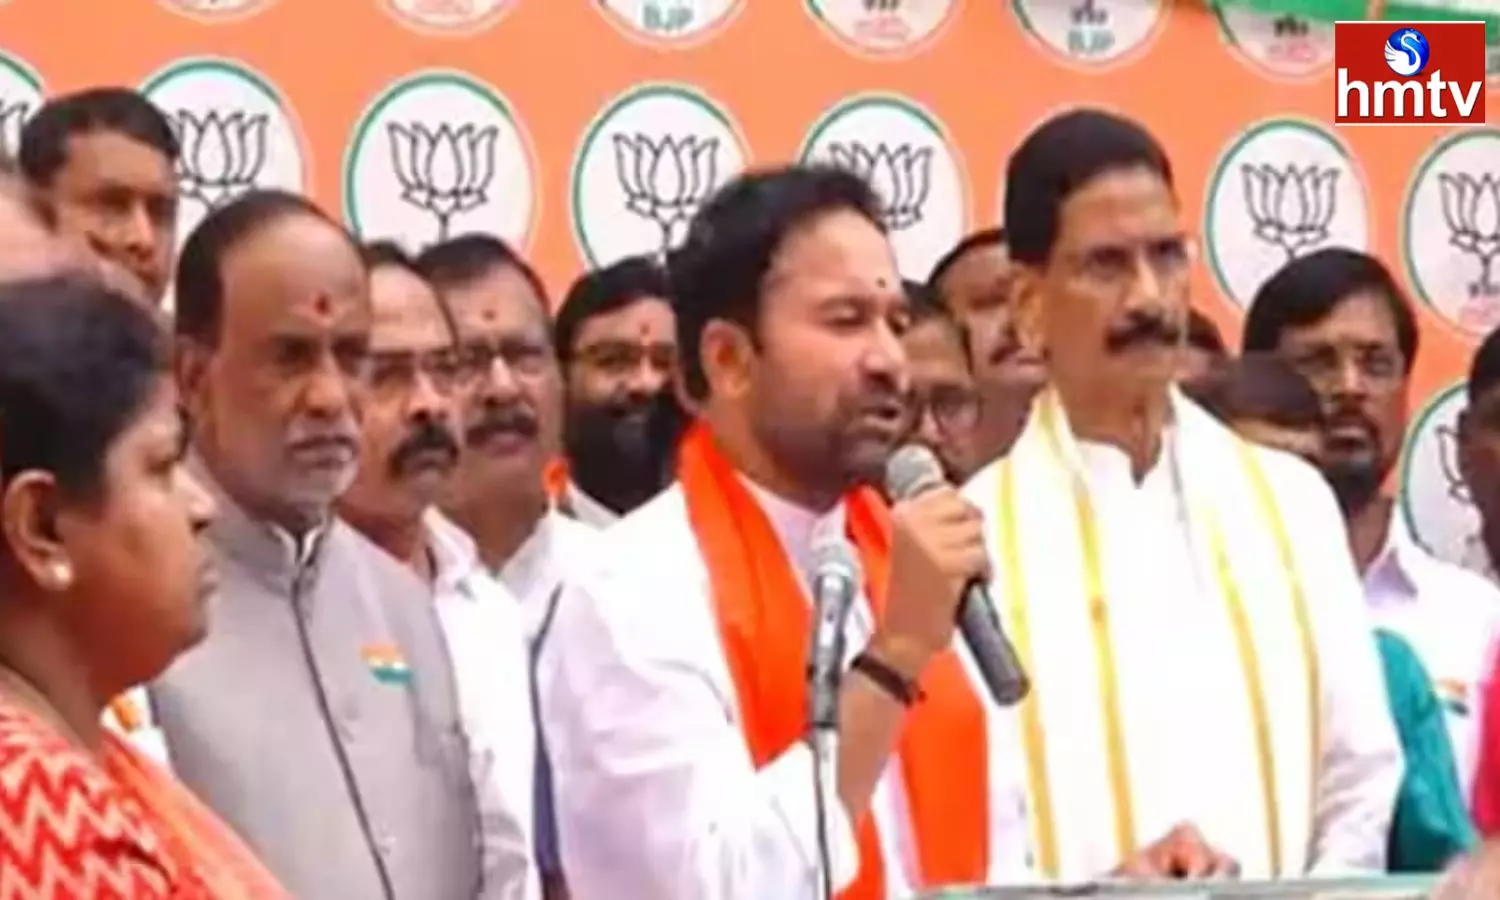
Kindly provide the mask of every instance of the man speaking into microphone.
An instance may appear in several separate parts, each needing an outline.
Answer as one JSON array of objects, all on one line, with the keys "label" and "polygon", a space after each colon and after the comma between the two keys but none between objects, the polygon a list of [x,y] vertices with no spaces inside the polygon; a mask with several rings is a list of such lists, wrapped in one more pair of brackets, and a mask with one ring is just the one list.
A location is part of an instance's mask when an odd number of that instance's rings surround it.
[{"label": "man speaking into microphone", "polygon": [[1037,868],[1041,875],[1075,881],[1114,872],[1150,877],[1295,877],[1307,872],[1383,869],[1387,830],[1402,763],[1355,571],[1332,494],[1313,469],[1289,455],[1243,442],[1171,387],[1184,347],[1192,253],[1165,152],[1139,125],[1107,113],[1079,109],[1048,120],[1022,143],[1008,163],[1005,200],[1020,330],[1032,351],[1047,353],[1049,380],[1008,457],[985,468],[964,491],[983,510],[994,572],[989,587],[1033,686],[1021,713]]},{"label": "man speaking into microphone", "polygon": [[[1025,872],[1026,838],[1014,732],[1007,714],[990,701],[969,658],[953,644],[958,597],[988,570],[978,514],[949,486],[934,488],[888,509],[873,488],[904,429],[909,373],[900,340],[909,312],[875,197],[866,182],[840,170],[796,167],[750,173],[722,189],[700,212],[672,266],[683,387],[700,418],[684,438],[675,485],[612,527],[599,560],[583,561],[559,600],[555,623],[570,641],[546,645],[539,664],[540,711],[555,777],[559,845],[573,900],[814,900],[822,896],[825,856],[833,889],[843,900],[892,900],[941,886],[1016,880]],[[864,577],[844,634],[852,660],[842,679],[833,770],[820,800],[807,735],[807,666],[813,619],[810,589],[819,545],[831,537],[849,541]]]}]

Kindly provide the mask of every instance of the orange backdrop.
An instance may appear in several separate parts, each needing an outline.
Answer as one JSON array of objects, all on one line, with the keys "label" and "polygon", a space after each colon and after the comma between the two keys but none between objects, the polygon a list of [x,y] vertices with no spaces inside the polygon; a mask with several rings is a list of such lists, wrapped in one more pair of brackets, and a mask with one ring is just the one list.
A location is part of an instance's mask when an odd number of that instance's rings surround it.
[{"label": "orange backdrop", "polygon": [[1460,375],[1477,335],[1500,321],[1500,132],[1406,128],[1332,129],[1331,29],[1301,21],[1217,15],[1194,3],[1157,0],[108,0],[0,0],[0,141],[9,142],[39,94],[108,82],[145,85],[184,135],[184,227],[249,183],[305,188],[368,236],[395,236],[415,246],[444,233],[491,229],[529,249],[555,294],[589,261],[659,248],[676,238],[698,198],[744,164],[810,154],[860,168],[882,189],[906,274],[920,277],[942,249],[965,230],[997,220],[1003,159],[1018,137],[1058,107],[1088,102],[1136,114],[1159,134],[1178,165],[1181,195],[1203,241],[1197,302],[1235,335],[1241,306],[1262,278],[1291,255],[1332,242],[1366,246],[1393,263],[1423,303],[1424,348],[1415,373],[1420,398]]}]

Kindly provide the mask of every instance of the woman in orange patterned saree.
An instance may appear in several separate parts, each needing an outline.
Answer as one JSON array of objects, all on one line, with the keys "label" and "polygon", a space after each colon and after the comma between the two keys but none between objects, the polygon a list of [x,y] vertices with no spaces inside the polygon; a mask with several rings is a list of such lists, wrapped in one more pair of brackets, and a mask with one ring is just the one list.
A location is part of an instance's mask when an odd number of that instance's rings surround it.
[{"label": "woman in orange patterned saree", "polygon": [[276,900],[287,897],[233,834],[169,776],[101,727],[101,713],[111,697],[155,677],[203,636],[210,574],[197,536],[212,514],[212,503],[182,468],[185,434],[170,376],[164,337],[149,313],[120,294],[83,280],[55,278],[0,284],[0,897],[34,900]]}]

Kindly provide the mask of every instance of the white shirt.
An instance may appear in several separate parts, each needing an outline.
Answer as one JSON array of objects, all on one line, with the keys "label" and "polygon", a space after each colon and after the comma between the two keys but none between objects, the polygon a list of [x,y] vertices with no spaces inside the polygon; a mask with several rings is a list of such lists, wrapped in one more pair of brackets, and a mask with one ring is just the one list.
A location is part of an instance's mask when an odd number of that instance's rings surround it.
[{"label": "white shirt", "polygon": [[484,878],[482,900],[540,900],[541,890],[533,859],[533,783],[535,759],[534,720],[530,694],[530,673],[524,628],[516,600],[485,571],[472,538],[435,510],[425,515],[435,572],[434,583],[436,610],[448,647],[462,724],[469,743],[470,768],[480,812]]},{"label": "white shirt", "polygon": [[1364,575],[1365,597],[1375,623],[1405,638],[1421,658],[1444,709],[1464,797],[1470,794],[1477,765],[1484,698],[1496,660],[1497,643],[1500,639],[1500,589],[1480,576],[1430,555],[1415,542],[1400,514],[1392,514],[1386,544]]},{"label": "white shirt", "polygon": [[[818,895],[818,860],[812,752],[801,742],[756,771],[738,721],[736,690],[721,645],[708,576],[680,489],[675,485],[613,526],[594,564],[566,581],[556,620],[569,638],[566,654],[548,641],[538,673],[543,725],[555,775],[559,840],[573,900],[770,900],[814,900]],[[967,654],[960,652],[985,707],[990,765],[991,882],[1024,879],[1026,842],[1013,721],[1006,712],[990,706]],[[889,897],[905,898],[914,893],[915,853],[906,823],[900,771],[893,756],[876,789],[872,807],[881,835]],[[755,491],[794,564],[806,579],[813,533],[820,528],[841,528],[841,509],[823,518]],[[835,791],[836,773],[824,780],[834,885],[844,887],[857,875],[858,853],[852,828]],[[851,617],[847,647],[857,652],[868,635],[872,616],[862,599]]]},{"label": "white shirt", "polygon": [[562,582],[565,574],[592,559],[602,545],[599,530],[554,509],[549,509],[538,521],[536,526],[526,540],[505,563],[498,573],[499,580],[520,603],[529,642],[535,640],[554,592]]},{"label": "white shirt", "polygon": [[[1030,812],[1039,858],[1050,842],[1056,853],[1043,873],[1069,882],[1097,878],[1180,823],[1190,823],[1243,866],[1246,877],[1296,876],[1305,871],[1383,870],[1386,835],[1403,764],[1341,515],[1316,471],[1287,455],[1255,448],[1283,516],[1304,592],[1319,695],[1314,696],[1287,577],[1229,434],[1195,407],[1179,416],[1192,421],[1192,448],[1178,464],[1179,428],[1168,434],[1159,460],[1138,484],[1126,455],[1115,447],[1068,440],[1062,462],[1049,448],[1036,414],[1005,464],[1014,466],[1015,534],[999,504],[1001,462],[986,466],[962,491],[984,514],[994,572],[989,591],[1019,651],[1030,659],[1033,690],[1021,717],[1037,716],[1036,731],[1026,730]],[[1239,632],[1200,518],[1188,513],[1188,498],[1213,499],[1246,628]],[[1099,550],[1102,596],[1089,596],[1072,472],[1085,481]],[[1111,768],[1110,691],[1118,712],[1122,770]],[[1255,726],[1256,684],[1266,714],[1264,730]],[[1258,661],[1259,678],[1247,678],[1246,657]],[[1112,649],[1111,669],[1099,647],[1101,633]],[[1003,550],[1014,538],[1019,565]],[[1246,634],[1254,653],[1245,654],[1239,635]]]},{"label": "white shirt", "polygon": [[580,489],[575,482],[568,480],[562,503],[577,520],[598,529],[606,529],[620,520],[621,516]]}]

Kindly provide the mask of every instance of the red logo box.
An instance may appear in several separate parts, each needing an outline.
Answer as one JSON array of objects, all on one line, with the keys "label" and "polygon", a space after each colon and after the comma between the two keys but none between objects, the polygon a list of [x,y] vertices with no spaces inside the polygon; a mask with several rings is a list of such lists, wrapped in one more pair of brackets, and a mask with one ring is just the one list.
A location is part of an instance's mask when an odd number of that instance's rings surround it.
[{"label": "red logo box", "polygon": [[1483,125],[1486,121],[1486,31],[1484,22],[1340,22],[1335,23],[1335,123],[1342,125]]}]

